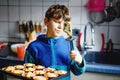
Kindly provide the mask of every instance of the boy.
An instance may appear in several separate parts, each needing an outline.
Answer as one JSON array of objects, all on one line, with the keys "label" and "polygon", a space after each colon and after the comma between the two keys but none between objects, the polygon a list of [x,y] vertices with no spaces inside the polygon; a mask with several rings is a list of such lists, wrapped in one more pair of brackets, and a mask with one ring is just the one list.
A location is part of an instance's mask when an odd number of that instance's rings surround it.
[{"label": "boy", "polygon": [[49,67],[62,70],[66,70],[68,74],[66,77],[61,79],[62,80],[70,80],[70,69],[75,75],[79,75],[85,72],[85,62],[83,58],[81,56],[79,52],[80,51],[75,50],[71,50],[70,46],[70,42],[68,41],[62,36],[64,31],[63,32],[64,26],[65,21],[70,20],[70,16],[69,11],[67,7],[63,5],[56,4],[51,6],[50,7],[46,12],[44,20],[44,24],[47,26],[47,30],[46,34],[43,35],[39,35],[36,40],[30,43],[26,50],[25,58],[24,59],[25,63],[33,63],[45,66],[45,67]]}]

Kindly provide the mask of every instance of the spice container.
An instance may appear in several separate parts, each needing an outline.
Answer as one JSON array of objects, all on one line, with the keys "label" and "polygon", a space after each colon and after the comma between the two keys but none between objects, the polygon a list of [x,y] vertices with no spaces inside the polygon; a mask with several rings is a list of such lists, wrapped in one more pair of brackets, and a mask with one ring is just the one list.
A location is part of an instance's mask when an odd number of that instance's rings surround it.
[{"label": "spice container", "polygon": [[107,41],[107,46],[106,51],[109,52],[113,52],[113,43],[111,39],[109,39],[108,43]]}]

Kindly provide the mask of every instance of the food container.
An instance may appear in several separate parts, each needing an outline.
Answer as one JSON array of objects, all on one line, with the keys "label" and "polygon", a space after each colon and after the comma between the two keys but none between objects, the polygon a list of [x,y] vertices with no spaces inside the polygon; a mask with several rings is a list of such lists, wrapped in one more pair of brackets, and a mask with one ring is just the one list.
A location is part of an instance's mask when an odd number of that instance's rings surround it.
[{"label": "food container", "polygon": [[[34,78],[38,78],[38,76],[43,76],[47,79],[44,80],[58,80],[67,76],[67,71],[61,70],[56,70],[58,69],[47,67],[48,68],[44,68],[46,67],[38,69],[37,67],[41,67],[39,66],[44,67],[41,65],[36,65],[32,63],[26,63],[22,65],[13,65],[15,66],[11,65],[12,66],[2,67],[4,68],[0,69],[0,72],[6,75],[9,75],[15,77],[19,79],[32,80],[34,80]],[[39,72],[44,71],[45,72],[44,75],[39,75],[34,72],[36,71],[41,71]],[[28,71],[26,73],[26,69],[30,71]]]}]

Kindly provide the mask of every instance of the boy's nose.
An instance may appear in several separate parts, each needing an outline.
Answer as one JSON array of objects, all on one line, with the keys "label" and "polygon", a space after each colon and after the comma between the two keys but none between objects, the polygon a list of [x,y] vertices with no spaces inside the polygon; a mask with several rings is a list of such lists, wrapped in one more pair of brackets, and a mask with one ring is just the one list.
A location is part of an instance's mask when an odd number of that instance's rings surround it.
[{"label": "boy's nose", "polygon": [[63,24],[61,22],[58,27],[60,29],[64,28],[63,27]]}]

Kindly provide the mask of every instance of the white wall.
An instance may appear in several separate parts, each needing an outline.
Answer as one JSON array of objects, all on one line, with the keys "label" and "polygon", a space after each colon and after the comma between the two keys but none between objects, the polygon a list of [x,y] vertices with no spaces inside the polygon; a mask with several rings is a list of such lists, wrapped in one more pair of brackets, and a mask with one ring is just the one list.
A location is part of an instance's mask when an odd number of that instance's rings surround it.
[{"label": "white wall", "polygon": [[[22,20],[26,20],[26,21],[30,20],[37,21],[42,21],[44,16],[44,14],[46,10],[50,5],[55,4],[63,4],[69,7],[71,14],[72,18],[71,23],[72,21],[71,25],[73,29],[79,29],[82,33],[83,35],[84,28],[87,23],[88,22],[90,21],[91,22],[88,15],[89,13],[89,12],[85,6],[85,5],[88,0],[0,0],[0,41],[6,41],[21,42],[23,41],[24,35],[19,33],[18,25],[18,21]],[[101,24],[97,25],[96,25],[93,23],[95,30],[95,45],[93,49],[92,50],[100,51],[101,45],[101,33],[104,33],[105,37],[105,48],[106,46],[106,42],[111,38],[114,44],[114,48],[119,49],[120,49],[120,40],[119,36],[120,28],[120,19],[116,18],[115,20],[109,23],[105,22]],[[106,0],[106,6],[108,6],[108,4],[109,0]],[[75,37],[77,37],[76,35]]]}]

